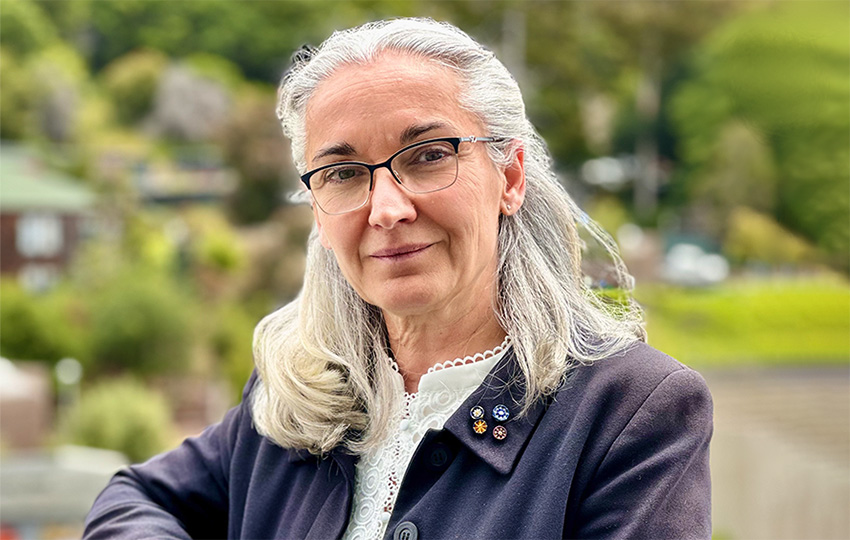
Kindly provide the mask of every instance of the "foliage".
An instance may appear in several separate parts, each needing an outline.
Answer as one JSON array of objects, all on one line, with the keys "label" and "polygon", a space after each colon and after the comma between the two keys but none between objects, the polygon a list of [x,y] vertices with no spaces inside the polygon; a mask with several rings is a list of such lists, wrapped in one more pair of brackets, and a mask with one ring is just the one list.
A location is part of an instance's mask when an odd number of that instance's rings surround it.
[{"label": "foliage", "polygon": [[157,273],[167,271],[173,267],[177,254],[178,247],[173,240],[167,233],[166,217],[153,211],[136,211],[126,217],[123,241],[123,255],[127,261],[132,261],[133,264]]},{"label": "foliage", "polygon": [[845,281],[822,280],[814,281],[745,281],[732,282],[710,289],[683,289],[660,285],[646,285],[636,289],[636,297],[646,309],[649,344],[694,367],[729,367],[757,364],[775,365],[845,364],[850,356],[850,288]]},{"label": "foliage", "polygon": [[2,14],[0,14],[0,44],[3,48],[19,57],[24,57],[58,42],[58,37],[55,26],[39,6],[28,0],[4,0],[2,6]]},{"label": "foliage", "polygon": [[76,50],[64,44],[57,44],[34,53],[28,58],[27,65],[33,90],[35,120],[38,132],[54,142],[71,142],[79,136],[79,115],[88,81],[88,73],[84,62]]},{"label": "foliage", "polygon": [[848,20],[850,5],[840,2],[779,2],[730,21],[707,40],[695,58],[693,79],[683,86],[672,102],[674,116],[681,139],[681,154],[694,179],[708,174],[715,166],[713,153],[729,122],[742,122],[761,134],[775,162],[776,217],[783,225],[811,239],[821,248],[834,255],[838,265],[846,268],[850,257],[850,192],[846,189],[850,178],[850,57]]},{"label": "foliage", "polygon": [[225,232],[207,234],[198,243],[196,253],[196,259],[203,267],[223,273],[230,273],[239,268],[242,263],[241,253],[239,252],[238,245],[233,235]]},{"label": "foliage", "polygon": [[701,174],[695,179],[693,205],[706,210],[709,218],[703,225],[702,230],[716,237],[722,237],[726,230],[730,214],[737,206],[744,206],[764,212],[770,212],[775,208],[776,176],[773,157],[763,138],[749,126],[737,121],[730,121],[720,131],[709,163]]},{"label": "foliage", "polygon": [[92,302],[92,370],[97,373],[129,372],[139,374],[150,374],[185,369],[189,358],[193,338],[192,325],[192,305],[171,281],[146,273],[137,272],[126,274],[114,280],[97,293]]},{"label": "foliage", "polygon": [[163,397],[130,378],[104,381],[84,391],[78,403],[70,412],[67,427],[67,435],[72,443],[122,452],[133,462],[140,462],[164,450],[171,442],[174,430],[169,408]]},{"label": "foliage", "polygon": [[235,230],[227,221],[222,212],[207,208],[197,208],[182,213],[181,222],[185,224],[188,234],[186,245],[187,265],[185,269],[189,271],[193,282],[200,286],[198,290],[205,299],[213,301],[222,297],[232,296],[235,278],[245,265],[244,249]]},{"label": "foliage", "polygon": [[630,217],[627,210],[621,201],[612,195],[604,195],[595,197],[588,206],[588,212],[599,225],[607,232],[612,235],[616,234],[620,227],[630,221]]},{"label": "foliage", "polygon": [[284,187],[283,180],[285,172],[291,168],[286,144],[279,125],[273,113],[275,106],[275,94],[271,91],[255,86],[242,93],[239,98],[221,140],[227,162],[239,172],[239,183],[229,202],[230,213],[237,223],[255,223],[266,220],[281,203]]},{"label": "foliage", "polygon": [[764,263],[775,266],[788,265],[799,265],[814,260],[815,250],[811,244],[783,228],[767,215],[756,212],[746,207],[737,207],[730,216],[728,230],[723,247],[724,253],[737,263]]},{"label": "foliage", "polygon": [[2,80],[2,91],[0,91],[0,138],[7,140],[21,139],[31,131],[34,87],[29,73],[12,52],[0,47],[0,80]]},{"label": "foliage", "polygon": [[[632,152],[639,137],[664,135],[665,114],[675,117],[688,181],[687,196],[711,207],[720,236],[731,214],[726,249],[739,260],[798,261],[808,249],[769,221],[768,215],[841,257],[847,238],[848,129],[846,7],[836,3],[771,2],[769,10],[741,7],[744,16],[725,21],[740,8],[729,2],[613,2],[364,0],[331,4],[306,0],[279,2],[36,1],[4,0],[0,21],[0,135],[89,145],[80,152],[98,153],[113,171],[98,177],[106,191],[128,190],[103,206],[120,223],[119,236],[75,268],[76,298],[11,296],[3,299],[1,348],[50,358],[74,354],[97,372],[127,370],[149,373],[185,363],[193,347],[213,351],[237,388],[250,368],[250,327],[267,308],[294,295],[300,286],[304,241],[311,222],[309,208],[279,206],[283,192],[298,188],[274,111],[274,84],[287,65],[289,53],[303,43],[317,44],[333,29],[389,16],[427,15],[453,22],[492,48],[515,73],[525,93],[530,116],[547,141],[560,167],[570,167],[606,146],[590,144],[584,111],[589,101],[604,100],[629,117],[628,126],[620,128],[618,150]],[[168,212],[141,212],[134,201],[133,172],[136,166],[168,168],[180,151],[191,152],[198,141],[217,143],[228,166],[239,172],[239,185],[228,206],[230,219],[254,226],[239,233],[211,221],[186,223],[186,232]],[[662,94],[682,80],[686,81],[673,106],[654,119],[644,114],[638,89],[651,82]],[[613,232],[631,213],[613,199],[601,199],[592,213]],[[199,304],[211,315],[202,335],[190,319]],[[271,233],[244,251],[238,248],[266,222]],[[103,126],[111,106],[118,114],[121,126]],[[765,214],[732,210],[742,203]],[[703,36],[722,23],[722,28],[703,43]],[[670,325],[689,320],[677,312]],[[601,261],[600,282],[609,270]]]},{"label": "foliage", "polygon": [[[588,155],[579,111],[581,99],[589,93],[617,94],[623,80],[637,81],[646,54],[661,56],[663,65],[671,64],[731,10],[728,3],[681,2],[643,3],[624,9],[621,3],[553,2],[549,1],[499,2],[384,0],[327,3],[298,0],[283,2],[230,2],[219,0],[203,2],[160,2],[145,0],[127,0],[120,2],[75,2],[74,13],[60,3],[47,1],[40,3],[64,36],[79,34],[82,20],[96,45],[88,50],[92,68],[96,72],[123,55],[139,48],[155,50],[194,65],[198,50],[211,58],[224,59],[252,80],[276,83],[287,66],[289,53],[304,43],[318,44],[331,30],[386,17],[419,15],[451,21],[497,50],[520,80],[528,95],[530,113],[560,162],[574,162]],[[615,97],[632,101],[635,84],[624,94]]]},{"label": "foliage", "polygon": [[228,381],[234,399],[238,399],[245,384],[253,369],[252,337],[254,327],[258,321],[239,305],[234,303],[227,303],[219,306],[214,313],[215,326],[210,341],[213,351]]},{"label": "foliage", "polygon": [[230,91],[235,92],[239,90],[244,83],[244,79],[239,66],[228,60],[223,57],[207,53],[195,53],[188,56],[184,59],[185,63],[197,74],[207,79],[215,81],[221,84]]},{"label": "foliage", "polygon": [[66,291],[59,290],[47,295],[34,295],[22,290],[15,282],[3,280],[0,285],[0,355],[11,359],[36,360],[55,362],[65,357],[73,357],[84,361],[88,356],[88,343],[82,330],[86,316],[85,306]]},{"label": "foliage", "polygon": [[161,76],[168,62],[168,58],[160,52],[148,50],[136,50],[116,59],[104,68],[102,75],[104,87],[108,94],[118,114],[119,120],[126,124],[132,124],[144,118],[151,111],[154,98]]},{"label": "foliage", "polygon": [[[200,50],[227,58],[242,68],[249,77],[271,81],[278,78],[284,67],[281,51],[295,50],[302,42],[315,41],[332,27],[331,15],[336,11],[328,4],[303,0],[295,0],[284,2],[232,2],[224,0],[213,0],[205,2],[165,2],[138,0],[127,0],[119,2],[88,2],[80,9],[85,10],[89,33],[94,35],[98,45],[91,52],[92,65],[96,71],[119,57],[139,47],[158,50],[171,57],[182,58]],[[66,29],[59,17],[62,2],[45,2],[45,8],[64,33]]]}]

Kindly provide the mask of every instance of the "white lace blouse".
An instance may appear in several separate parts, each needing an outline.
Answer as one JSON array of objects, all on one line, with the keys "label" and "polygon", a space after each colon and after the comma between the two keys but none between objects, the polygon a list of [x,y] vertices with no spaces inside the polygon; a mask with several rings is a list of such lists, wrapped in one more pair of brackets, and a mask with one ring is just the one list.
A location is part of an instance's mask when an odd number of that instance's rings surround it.
[{"label": "white lace blouse", "polygon": [[346,540],[382,538],[384,534],[397,497],[402,478],[418,445],[429,429],[441,430],[446,421],[480,384],[495,365],[504,355],[509,343],[508,339],[491,351],[436,365],[420,378],[418,393],[404,393],[403,409],[397,413],[398,422],[385,442],[375,450],[362,456],[356,468],[353,503],[348,526],[342,539]]}]

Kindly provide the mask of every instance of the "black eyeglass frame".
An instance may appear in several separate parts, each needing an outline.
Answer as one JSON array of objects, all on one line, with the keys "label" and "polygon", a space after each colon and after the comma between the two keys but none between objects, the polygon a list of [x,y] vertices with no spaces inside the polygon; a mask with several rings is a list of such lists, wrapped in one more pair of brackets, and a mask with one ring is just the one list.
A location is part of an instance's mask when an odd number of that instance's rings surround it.
[{"label": "black eyeglass frame", "polygon": [[390,166],[392,161],[401,154],[417,147],[438,142],[447,142],[453,145],[456,157],[459,152],[459,145],[463,142],[473,143],[478,142],[503,142],[506,137],[482,137],[470,136],[468,137],[444,137],[425,140],[404,147],[396,152],[383,162],[374,164],[352,161],[336,162],[313,169],[300,176],[301,180],[308,190],[312,190],[310,183],[310,179],[313,175],[326,169],[347,165],[355,165],[365,167],[370,173],[369,194],[360,206],[341,212],[328,212],[316,203],[322,211],[330,215],[340,215],[360,209],[368,203],[374,186],[374,171],[383,168],[387,168],[397,183],[410,192],[420,194],[436,192],[452,186],[457,179],[450,184],[436,189],[424,191],[414,191],[404,184]]}]

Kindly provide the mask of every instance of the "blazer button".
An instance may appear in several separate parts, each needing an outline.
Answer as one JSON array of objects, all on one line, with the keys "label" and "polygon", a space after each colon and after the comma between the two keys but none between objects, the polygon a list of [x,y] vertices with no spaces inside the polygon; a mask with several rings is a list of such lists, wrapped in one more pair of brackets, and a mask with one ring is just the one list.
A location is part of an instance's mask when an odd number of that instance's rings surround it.
[{"label": "blazer button", "polygon": [[393,540],[418,540],[418,531],[415,525],[412,522],[406,521],[401,523],[400,523],[394,531]]},{"label": "blazer button", "polygon": [[445,445],[437,442],[431,451],[430,456],[430,464],[432,468],[436,469],[443,468],[449,460],[449,453]]}]

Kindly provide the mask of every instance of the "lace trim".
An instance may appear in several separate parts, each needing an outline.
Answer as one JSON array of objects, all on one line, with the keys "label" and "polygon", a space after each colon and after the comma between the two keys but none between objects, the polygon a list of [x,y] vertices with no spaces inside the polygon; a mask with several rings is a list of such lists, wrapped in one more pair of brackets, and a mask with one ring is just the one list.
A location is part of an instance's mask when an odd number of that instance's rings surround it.
[{"label": "lace trim", "polygon": [[[502,343],[493,349],[456,359],[438,363],[429,368],[426,373],[430,374],[447,368],[459,366],[473,363],[487,359],[501,353],[508,348],[511,342],[510,336],[506,336]],[[391,359],[391,365],[395,372],[400,373],[399,367],[395,359]]]},{"label": "lace trim", "polygon": [[445,422],[475,388],[465,388],[435,392],[405,393],[402,409],[397,413],[397,423],[392,435],[378,448],[361,456],[355,475],[355,492],[349,524],[343,539],[348,540],[371,540],[383,537],[405,472],[419,443],[429,429],[441,430]]},{"label": "lace trim", "polygon": [[510,336],[506,336],[502,343],[493,349],[481,353],[477,353],[474,355],[461,358],[436,364],[428,369],[427,373],[432,373],[444,369],[477,362],[491,357],[501,353],[510,345],[511,340]]},{"label": "lace trim", "polygon": [[[441,430],[446,421],[471,394],[487,374],[482,372],[479,381],[472,386],[454,387],[444,386],[437,390],[425,390],[414,393],[404,393],[404,399],[396,413],[396,424],[389,437],[376,449],[363,455],[356,467],[355,490],[349,523],[343,538],[347,540],[361,539],[370,540],[383,537],[396,500],[403,476],[417,447],[428,430]],[[507,338],[502,344],[493,350],[471,356],[477,361],[487,360],[495,365],[510,342]],[[446,366],[443,362],[440,369],[453,366]],[[434,377],[451,377],[441,374]]]}]

